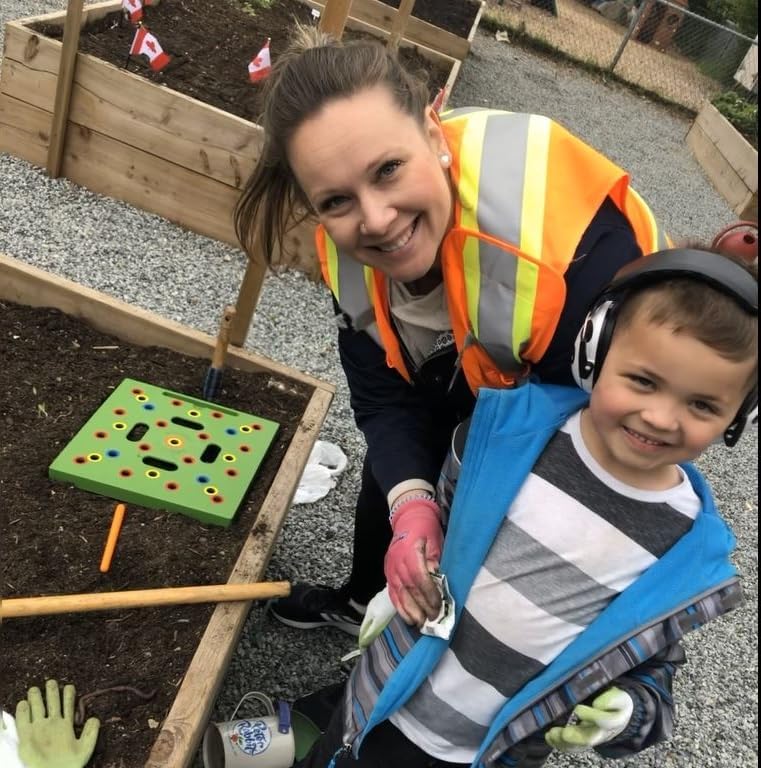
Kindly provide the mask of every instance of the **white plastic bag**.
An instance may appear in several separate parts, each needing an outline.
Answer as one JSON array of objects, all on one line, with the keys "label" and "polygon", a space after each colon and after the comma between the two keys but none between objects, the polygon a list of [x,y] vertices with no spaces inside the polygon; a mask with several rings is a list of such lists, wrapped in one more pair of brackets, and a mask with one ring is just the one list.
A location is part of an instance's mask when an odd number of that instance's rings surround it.
[{"label": "white plastic bag", "polygon": [[347,464],[347,458],[338,445],[318,440],[313,447],[293,499],[293,504],[310,503],[324,497],[335,485],[338,477],[344,470]]}]

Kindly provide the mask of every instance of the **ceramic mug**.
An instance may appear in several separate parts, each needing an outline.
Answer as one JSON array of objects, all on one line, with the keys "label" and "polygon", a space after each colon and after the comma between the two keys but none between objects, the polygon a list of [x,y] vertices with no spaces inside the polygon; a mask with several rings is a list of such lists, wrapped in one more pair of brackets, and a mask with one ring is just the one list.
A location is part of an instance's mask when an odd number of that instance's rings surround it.
[{"label": "ceramic mug", "polygon": [[[295,758],[295,741],[288,704],[284,702],[278,702],[277,714],[271,699],[263,693],[249,692],[240,699],[228,722],[210,723],[206,730],[203,742],[203,760],[205,768],[291,768]],[[267,716],[244,719],[234,719],[244,701],[253,699],[262,703],[267,712]]]}]

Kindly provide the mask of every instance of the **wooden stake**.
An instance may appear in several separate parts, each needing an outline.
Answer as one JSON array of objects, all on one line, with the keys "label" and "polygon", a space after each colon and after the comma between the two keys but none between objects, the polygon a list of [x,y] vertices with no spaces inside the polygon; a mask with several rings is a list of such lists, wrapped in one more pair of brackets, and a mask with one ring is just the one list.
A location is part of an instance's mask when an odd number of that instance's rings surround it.
[{"label": "wooden stake", "polygon": [[392,51],[398,49],[405,32],[412,11],[416,0],[401,0],[400,5],[393,18],[392,26],[387,46]]},{"label": "wooden stake", "polygon": [[63,38],[52,120],[47,160],[47,170],[50,177],[55,179],[60,175],[74,74],[82,20],[83,0],[69,0],[64,27]]},{"label": "wooden stake", "polygon": [[215,602],[261,600],[288,596],[290,592],[290,582],[232,583],[218,585],[164,588],[115,592],[94,593],[5,599],[0,602],[0,619],[27,617],[75,612],[89,612],[103,610],[119,610],[135,608]]},{"label": "wooden stake", "polygon": [[350,10],[352,4],[352,0],[327,0],[320,18],[319,30],[334,35],[337,39],[341,39]]}]

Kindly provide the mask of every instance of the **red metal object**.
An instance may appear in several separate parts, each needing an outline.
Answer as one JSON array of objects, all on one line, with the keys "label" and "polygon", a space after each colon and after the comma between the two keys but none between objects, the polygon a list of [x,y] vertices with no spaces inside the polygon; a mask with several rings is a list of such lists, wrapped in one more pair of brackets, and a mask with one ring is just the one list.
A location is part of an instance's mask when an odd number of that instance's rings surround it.
[{"label": "red metal object", "polygon": [[737,257],[750,264],[757,264],[758,256],[758,223],[751,221],[738,221],[722,229],[714,238],[711,247],[724,254]]}]

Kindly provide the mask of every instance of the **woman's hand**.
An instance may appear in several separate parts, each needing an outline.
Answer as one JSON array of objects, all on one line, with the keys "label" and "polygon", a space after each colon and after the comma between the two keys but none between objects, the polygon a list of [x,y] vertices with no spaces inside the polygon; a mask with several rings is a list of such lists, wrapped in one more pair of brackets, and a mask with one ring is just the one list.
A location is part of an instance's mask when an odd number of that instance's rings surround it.
[{"label": "woman's hand", "polygon": [[430,499],[412,498],[398,506],[391,520],[393,538],[385,557],[384,570],[392,603],[406,622],[421,627],[427,619],[435,620],[438,615],[441,603],[441,595],[429,573],[438,569],[443,541],[443,533],[440,520],[441,515],[438,505]]}]

